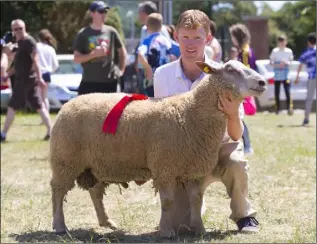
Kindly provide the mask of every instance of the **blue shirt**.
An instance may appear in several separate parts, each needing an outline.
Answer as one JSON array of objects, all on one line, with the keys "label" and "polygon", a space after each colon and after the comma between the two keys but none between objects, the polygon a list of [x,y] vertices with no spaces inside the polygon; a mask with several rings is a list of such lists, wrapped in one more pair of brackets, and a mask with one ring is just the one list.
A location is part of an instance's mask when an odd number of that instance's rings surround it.
[{"label": "blue shirt", "polygon": [[169,60],[168,56],[170,53],[171,46],[171,42],[164,36],[161,33],[157,32],[156,33],[152,33],[151,35],[144,39],[143,43],[140,45],[137,52],[143,54],[146,58],[149,64],[152,68],[153,72],[159,67],[169,62]]},{"label": "blue shirt", "polygon": [[309,79],[313,79],[316,78],[316,47],[314,48],[308,47],[301,55],[299,59],[299,62],[303,63],[307,66],[306,67],[309,77]]},{"label": "blue shirt", "polygon": [[172,44],[171,48],[170,53],[171,54],[178,58],[179,58],[181,54],[180,51],[179,44],[173,40],[171,40],[171,44]]}]

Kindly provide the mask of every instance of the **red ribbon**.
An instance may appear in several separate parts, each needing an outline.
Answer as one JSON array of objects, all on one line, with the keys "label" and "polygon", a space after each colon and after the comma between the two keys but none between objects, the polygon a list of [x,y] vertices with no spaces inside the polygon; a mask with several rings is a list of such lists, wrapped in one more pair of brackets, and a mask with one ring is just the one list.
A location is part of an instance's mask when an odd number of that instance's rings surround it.
[{"label": "red ribbon", "polygon": [[105,133],[113,134],[113,136],[116,132],[119,121],[124,109],[131,101],[136,100],[145,100],[149,97],[142,94],[130,94],[132,95],[127,95],[122,98],[112,109],[108,114],[105,120],[103,125],[102,130]]}]

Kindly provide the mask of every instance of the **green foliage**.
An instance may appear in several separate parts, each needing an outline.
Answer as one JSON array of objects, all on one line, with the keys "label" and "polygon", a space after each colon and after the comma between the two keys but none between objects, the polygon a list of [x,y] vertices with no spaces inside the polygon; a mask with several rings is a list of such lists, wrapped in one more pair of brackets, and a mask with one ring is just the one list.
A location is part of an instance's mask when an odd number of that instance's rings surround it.
[{"label": "green foliage", "polygon": [[[83,27],[89,23],[89,20],[87,12],[91,1],[11,1],[7,1],[5,2],[1,1],[1,37],[6,31],[11,30],[11,20],[18,18],[22,19],[26,24],[27,30],[32,36],[36,37],[39,30],[43,28],[49,29],[58,42],[58,53],[72,53],[72,45],[77,32]],[[110,25],[117,29],[122,38],[124,38],[121,21],[117,8],[113,8],[109,12],[105,23]]]}]

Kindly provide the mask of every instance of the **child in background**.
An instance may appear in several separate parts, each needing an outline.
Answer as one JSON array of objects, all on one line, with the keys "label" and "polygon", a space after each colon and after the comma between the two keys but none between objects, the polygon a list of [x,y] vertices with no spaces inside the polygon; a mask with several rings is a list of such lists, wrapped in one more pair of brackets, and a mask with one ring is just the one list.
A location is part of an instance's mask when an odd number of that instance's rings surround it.
[{"label": "child in background", "polygon": [[146,92],[149,97],[154,97],[153,80],[153,74],[156,69],[161,66],[169,62],[169,57],[171,47],[171,43],[165,36],[160,33],[162,27],[163,19],[161,14],[157,13],[153,13],[148,16],[147,24],[147,28],[149,35],[143,42],[139,47],[137,51],[138,55],[138,59],[139,63],[141,63],[144,68],[145,72],[145,76],[144,85]]}]

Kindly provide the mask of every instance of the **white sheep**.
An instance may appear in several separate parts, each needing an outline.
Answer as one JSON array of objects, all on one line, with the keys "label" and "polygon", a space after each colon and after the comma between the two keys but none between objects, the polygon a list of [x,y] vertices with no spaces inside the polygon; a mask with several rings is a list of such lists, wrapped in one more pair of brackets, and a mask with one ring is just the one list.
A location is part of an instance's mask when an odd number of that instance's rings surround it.
[{"label": "white sheep", "polygon": [[56,121],[52,129],[50,145],[50,161],[52,172],[51,186],[52,190],[53,220],[53,228],[58,232],[66,232],[63,210],[63,200],[67,192],[74,187],[76,179],[79,186],[89,190],[97,215],[100,226],[116,228],[115,224],[105,211],[102,201],[106,183],[122,183],[139,180],[144,181],[153,179],[153,185],[160,195],[162,212],[160,223],[160,233],[164,238],[174,235],[171,216],[171,210],[174,201],[173,190],[177,183],[184,183],[189,192],[188,197],[191,204],[191,225],[198,233],[204,230],[200,214],[201,204],[199,193],[195,181],[211,173],[218,161],[218,153],[226,128],[226,116],[217,108],[219,94],[231,93],[235,99],[242,101],[244,97],[252,95],[257,96],[262,94],[266,90],[264,78],[254,71],[237,61],[230,61],[223,65],[215,63],[211,65],[201,62],[195,62],[207,75],[193,91],[162,99],[152,99],[131,102],[124,110],[115,135],[102,133],[101,128],[108,113],[125,94],[121,93],[113,94],[91,94],[79,96],[64,105],[57,116]]}]

